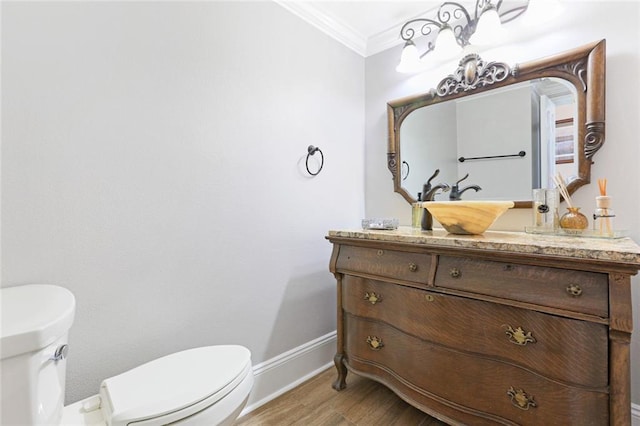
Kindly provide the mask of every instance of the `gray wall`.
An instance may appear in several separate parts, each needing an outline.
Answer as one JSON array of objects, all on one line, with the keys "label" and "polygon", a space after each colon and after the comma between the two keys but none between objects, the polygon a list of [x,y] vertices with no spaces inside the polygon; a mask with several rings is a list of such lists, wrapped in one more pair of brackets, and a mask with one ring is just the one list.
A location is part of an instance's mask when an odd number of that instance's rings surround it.
[{"label": "gray wall", "polygon": [[[364,211],[364,59],[273,2],[2,2],[2,286],[44,282],[66,286],[77,296],[77,318],[72,328],[67,387],[67,403],[96,393],[101,380],[158,356],[197,346],[228,343],[242,344],[252,349],[255,364],[335,330],[335,281],[327,269],[331,246],[323,239],[328,229],[358,225]],[[322,173],[311,179],[304,168],[307,145],[320,146],[326,159]]]},{"label": "gray wall", "polygon": [[[608,178],[608,193],[613,197],[618,228],[630,230],[630,236],[640,243],[640,145],[637,138],[640,133],[640,87],[636,80],[640,72],[640,2],[597,1],[563,2],[566,11],[557,20],[534,28],[520,27],[517,20],[509,24],[511,35],[502,46],[479,52],[484,59],[512,64],[547,56],[605,38],[607,42],[606,106],[606,143],[595,156],[592,168],[591,184],[580,189],[573,198],[574,204],[582,206],[587,213],[595,208],[594,197],[598,195],[597,178]],[[456,68],[458,59],[446,64],[435,64],[432,70],[413,76],[399,74],[395,70],[401,51],[400,46],[366,58],[366,215],[371,216],[396,216],[407,226],[411,223],[411,207],[400,195],[394,193],[392,180],[386,166],[387,130],[385,105],[387,101],[418,93],[425,93]],[[632,402],[640,405],[640,278],[633,277],[634,333],[631,346]],[[530,222],[530,209],[516,209],[508,212],[496,222],[496,228],[522,231]]]},{"label": "gray wall", "polygon": [[[457,104],[457,156],[474,157],[511,154],[524,150],[529,156],[521,157],[465,161],[457,164],[457,176],[462,177],[469,173],[469,178],[461,183],[461,187],[470,184],[477,184],[483,189],[479,192],[469,191],[464,194],[464,199],[488,199],[521,200],[530,199],[532,178],[531,149],[532,107],[530,87],[526,86],[515,89],[501,91],[500,96],[477,96],[470,100],[461,99]],[[511,178],[505,179],[505,175]]]},{"label": "gray wall", "polygon": [[[395,73],[400,47],[364,59],[271,2],[151,3],[2,3],[2,286],[48,281],[69,287],[79,300],[68,373],[68,402],[95,393],[100,380],[152,358],[185,348],[209,344],[238,343],[251,347],[255,364],[334,330],[334,281],[326,269],[331,248],[323,239],[327,229],[357,226],[363,216],[399,217],[404,224],[410,224],[410,206],[394,191],[386,163],[386,101],[426,91],[457,65],[455,60],[413,77]],[[620,226],[640,242],[640,144],[640,92],[632,77],[640,74],[640,5],[636,2],[564,2],[567,11],[559,21],[528,30],[520,29],[501,47],[480,53],[487,58],[515,63],[552,54],[607,37],[607,141],[592,168],[592,182],[607,176]],[[327,160],[322,173],[312,180],[304,173],[304,158],[308,144],[320,145]],[[632,340],[632,400],[640,404],[640,332]],[[496,223],[499,228],[522,230],[531,217],[528,210],[511,210]],[[592,207],[597,185],[590,184],[573,197],[579,204]],[[640,306],[640,281],[634,280],[634,307]],[[640,312],[635,311],[635,330],[640,330]]]},{"label": "gray wall", "polygon": [[[402,159],[409,159],[410,166],[407,178],[402,182],[402,186],[416,199],[418,193],[423,191],[423,185],[434,173],[437,169],[441,170],[436,179],[448,182],[455,181],[459,178],[456,172],[457,164],[456,157],[457,151],[455,142],[457,138],[456,120],[450,118],[456,116],[456,102],[445,102],[416,110],[409,114],[402,123],[400,136],[402,141],[401,153]],[[454,141],[454,143],[424,143],[428,141]],[[448,195],[438,192],[438,199],[446,199]]]}]

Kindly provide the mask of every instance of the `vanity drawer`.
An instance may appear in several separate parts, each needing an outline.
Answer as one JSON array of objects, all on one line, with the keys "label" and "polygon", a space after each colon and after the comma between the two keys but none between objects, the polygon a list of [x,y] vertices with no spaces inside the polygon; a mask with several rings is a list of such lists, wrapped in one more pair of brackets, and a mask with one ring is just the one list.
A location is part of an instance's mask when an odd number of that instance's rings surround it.
[{"label": "vanity drawer", "polygon": [[343,310],[350,315],[380,321],[417,338],[461,351],[498,358],[551,378],[577,385],[596,387],[606,387],[608,383],[608,331],[606,325],[575,320],[523,309],[429,291],[348,275],[343,277],[342,296]]},{"label": "vanity drawer", "polygon": [[426,284],[428,279],[432,260],[432,256],[428,254],[382,249],[349,246],[344,244],[340,249],[336,265],[336,269],[341,272],[363,273],[363,274],[408,281],[422,283]]},{"label": "vanity drawer", "polygon": [[579,387],[567,386],[507,363],[458,351],[453,351],[406,334],[384,323],[345,315],[345,348],[347,364],[357,371],[368,373],[416,390],[426,398],[433,398],[450,406],[477,414],[479,418],[490,418],[501,424],[512,422],[523,425],[607,425],[609,417],[609,396],[605,391]]},{"label": "vanity drawer", "polygon": [[608,318],[608,275],[599,273],[544,267],[449,256],[439,256],[435,281],[435,286],[482,294],[593,315],[604,318]]}]

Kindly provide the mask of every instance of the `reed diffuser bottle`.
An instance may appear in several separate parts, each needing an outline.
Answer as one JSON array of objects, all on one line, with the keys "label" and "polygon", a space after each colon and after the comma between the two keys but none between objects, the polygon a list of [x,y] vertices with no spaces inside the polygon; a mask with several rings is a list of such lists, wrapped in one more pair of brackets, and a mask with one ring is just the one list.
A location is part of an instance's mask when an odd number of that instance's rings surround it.
[{"label": "reed diffuser bottle", "polygon": [[615,214],[611,206],[611,197],[606,195],[606,191],[607,179],[599,179],[598,183],[601,195],[596,197],[596,209],[593,215],[593,229],[595,233],[604,236],[613,236],[614,232],[613,221],[614,223]]},{"label": "reed diffuser bottle", "polygon": [[560,219],[560,225],[563,229],[568,230],[583,230],[588,228],[588,218],[584,214],[579,211],[581,207],[567,207],[568,211],[563,214]]},{"label": "reed diffuser bottle", "polygon": [[588,218],[578,210],[581,208],[574,206],[566,186],[564,179],[559,172],[554,178],[560,192],[567,204],[567,209],[568,211],[561,216],[559,222],[561,228],[567,231],[579,232],[589,227]]}]

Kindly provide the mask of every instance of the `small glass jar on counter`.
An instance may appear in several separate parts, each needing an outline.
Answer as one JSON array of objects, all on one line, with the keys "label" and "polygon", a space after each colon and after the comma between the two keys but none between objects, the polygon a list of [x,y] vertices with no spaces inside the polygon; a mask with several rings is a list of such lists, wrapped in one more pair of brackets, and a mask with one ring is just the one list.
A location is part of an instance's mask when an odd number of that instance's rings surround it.
[{"label": "small glass jar on counter", "polygon": [[532,224],[535,229],[553,230],[557,228],[559,219],[558,214],[558,209],[560,202],[559,193],[558,189],[546,189],[542,188],[533,190],[533,217]]}]

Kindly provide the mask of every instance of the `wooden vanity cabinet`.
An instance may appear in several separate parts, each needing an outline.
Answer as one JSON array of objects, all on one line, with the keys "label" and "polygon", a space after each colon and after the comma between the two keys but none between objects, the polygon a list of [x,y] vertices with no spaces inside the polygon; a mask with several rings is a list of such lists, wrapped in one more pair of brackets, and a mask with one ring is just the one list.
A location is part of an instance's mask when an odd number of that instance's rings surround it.
[{"label": "wooden vanity cabinet", "polygon": [[592,259],[484,248],[481,244],[470,247],[439,246],[435,244],[342,237],[330,234],[328,238],[334,245],[330,268],[337,278],[337,302],[338,312],[336,365],[339,375],[333,386],[336,390],[345,389],[347,370],[380,381],[409,403],[436,418],[453,425],[631,425],[629,345],[632,325],[630,290],[630,276],[636,273],[638,265],[629,261]]}]

